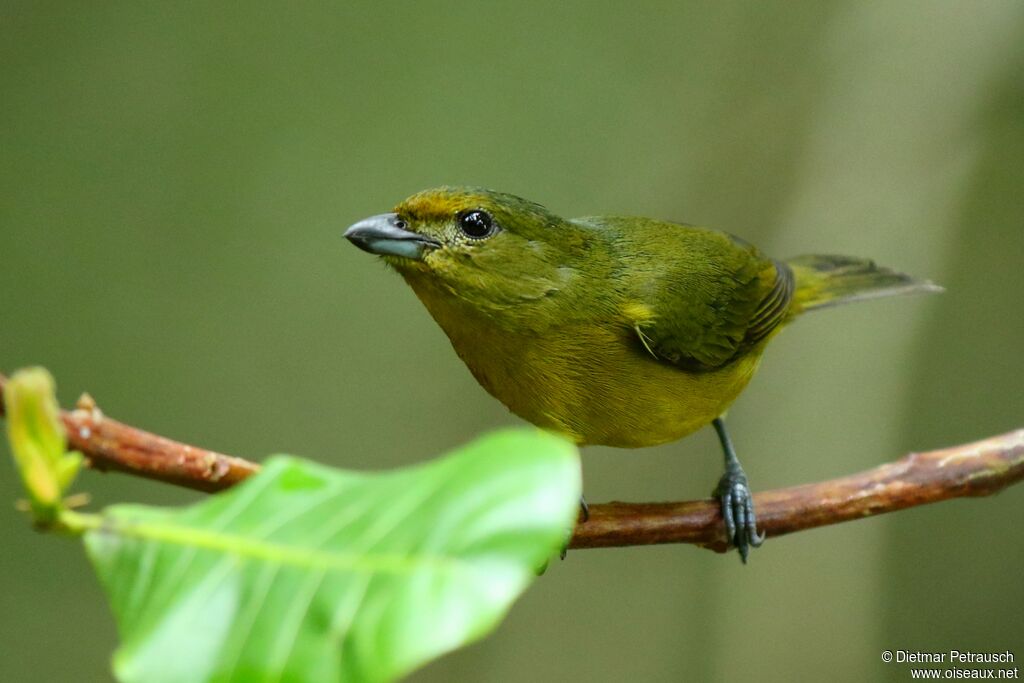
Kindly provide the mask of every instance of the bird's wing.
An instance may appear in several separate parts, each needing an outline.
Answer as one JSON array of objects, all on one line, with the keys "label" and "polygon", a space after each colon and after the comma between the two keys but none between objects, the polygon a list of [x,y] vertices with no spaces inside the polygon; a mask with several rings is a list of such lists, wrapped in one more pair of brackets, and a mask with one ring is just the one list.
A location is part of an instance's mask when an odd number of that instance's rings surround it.
[{"label": "bird's wing", "polygon": [[680,230],[670,238],[676,243],[667,249],[664,244],[652,253],[672,253],[678,256],[666,265],[664,257],[646,269],[646,280],[635,279],[626,314],[635,331],[639,349],[657,359],[691,371],[708,371],[724,366],[764,339],[789,317],[793,292],[793,275],[785,264],[765,257],[755,248],[739,239],[723,233],[684,226],[675,226]]}]

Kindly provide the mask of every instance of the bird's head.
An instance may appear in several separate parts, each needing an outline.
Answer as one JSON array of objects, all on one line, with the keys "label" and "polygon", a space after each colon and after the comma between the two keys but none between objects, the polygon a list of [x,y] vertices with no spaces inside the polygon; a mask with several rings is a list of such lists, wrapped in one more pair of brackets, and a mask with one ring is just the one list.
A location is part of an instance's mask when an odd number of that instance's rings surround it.
[{"label": "bird's head", "polygon": [[550,296],[571,279],[578,259],[586,249],[587,236],[581,226],[560,218],[539,205],[512,195],[479,188],[443,187],[417,193],[400,203],[393,212],[379,215],[358,222],[346,230],[345,237],[361,249],[380,256],[400,273],[422,298],[440,292],[459,298],[480,309],[491,310]]}]

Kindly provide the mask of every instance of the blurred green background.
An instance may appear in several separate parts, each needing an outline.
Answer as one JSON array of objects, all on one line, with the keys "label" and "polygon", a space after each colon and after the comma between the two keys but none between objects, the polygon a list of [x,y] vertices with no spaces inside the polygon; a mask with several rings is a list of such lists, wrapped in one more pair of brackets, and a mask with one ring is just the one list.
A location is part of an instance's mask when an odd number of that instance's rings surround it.
[{"label": "blurred green background", "polygon": [[[494,427],[518,422],[478,386],[402,280],[340,238],[344,227],[422,188],[448,183],[485,185],[534,199],[561,214],[632,213],[707,224],[740,234],[778,257],[816,251],[868,256],[948,286],[945,295],[874,302],[807,316],[773,343],[760,374],[731,412],[732,432],[755,488],[762,490],[851,473],[917,450],[956,444],[1024,426],[1024,5],[1018,2],[529,2],[502,7],[460,2],[272,3],[0,2],[0,370],[42,363],[55,373],[65,405],[87,389],[109,415],[175,438],[254,458],[285,450],[349,468],[386,468],[423,460]],[[1023,487],[993,498],[953,502],[773,540],[754,554],[751,566],[687,546],[573,552],[539,580],[493,637],[417,672],[413,681],[909,680],[908,665],[881,663],[882,649],[1011,651],[1024,659]],[[114,624],[80,548],[70,541],[37,535],[12,505],[20,491],[4,444],[0,449],[0,681],[106,681]],[[589,500],[681,500],[708,495],[721,470],[714,434],[706,430],[683,442],[635,453],[593,447],[584,454]],[[121,476],[86,473],[78,484],[98,501],[188,502],[197,495]]]}]

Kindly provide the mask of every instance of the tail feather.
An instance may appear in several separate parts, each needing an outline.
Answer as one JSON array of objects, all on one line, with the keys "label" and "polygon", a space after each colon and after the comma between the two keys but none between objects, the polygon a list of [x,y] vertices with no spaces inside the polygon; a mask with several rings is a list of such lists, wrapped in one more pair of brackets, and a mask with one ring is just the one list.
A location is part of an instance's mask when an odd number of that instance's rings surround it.
[{"label": "tail feather", "polygon": [[929,281],[915,279],[908,275],[878,266],[871,260],[837,255],[804,255],[786,260],[793,273],[796,283],[794,302],[799,312],[851,302],[897,295],[925,292],[942,292],[943,288]]}]

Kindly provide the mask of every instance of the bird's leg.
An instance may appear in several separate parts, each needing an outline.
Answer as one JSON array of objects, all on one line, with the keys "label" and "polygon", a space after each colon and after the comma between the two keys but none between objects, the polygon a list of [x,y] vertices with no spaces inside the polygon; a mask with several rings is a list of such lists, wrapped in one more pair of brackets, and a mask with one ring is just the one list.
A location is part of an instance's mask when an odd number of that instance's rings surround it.
[{"label": "bird's leg", "polygon": [[[586,523],[589,519],[589,506],[584,496],[581,493],[580,498],[580,508],[581,516],[580,523]],[[568,546],[571,540],[572,532],[570,531],[569,537],[560,552],[560,559],[564,560],[567,554]]]},{"label": "bird's leg", "polygon": [[726,471],[721,478],[713,494],[720,502],[727,533],[728,541],[738,549],[742,562],[746,563],[750,548],[760,546],[764,540],[764,535],[757,532],[752,496],[745,473],[738,459],[722,418],[718,417],[713,420],[713,425],[719,438],[724,454]]}]

